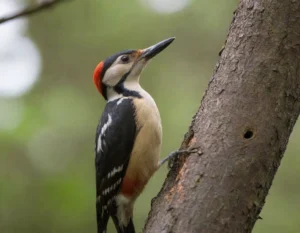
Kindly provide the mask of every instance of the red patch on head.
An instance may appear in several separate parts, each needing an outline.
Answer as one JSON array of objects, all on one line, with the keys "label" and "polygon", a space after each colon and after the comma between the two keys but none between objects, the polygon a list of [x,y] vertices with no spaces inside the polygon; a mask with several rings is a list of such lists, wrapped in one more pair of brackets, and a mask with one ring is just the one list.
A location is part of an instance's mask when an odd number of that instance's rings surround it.
[{"label": "red patch on head", "polygon": [[100,62],[96,67],[94,71],[94,73],[93,77],[94,83],[99,92],[103,95],[102,88],[102,74],[104,63],[105,62]]}]

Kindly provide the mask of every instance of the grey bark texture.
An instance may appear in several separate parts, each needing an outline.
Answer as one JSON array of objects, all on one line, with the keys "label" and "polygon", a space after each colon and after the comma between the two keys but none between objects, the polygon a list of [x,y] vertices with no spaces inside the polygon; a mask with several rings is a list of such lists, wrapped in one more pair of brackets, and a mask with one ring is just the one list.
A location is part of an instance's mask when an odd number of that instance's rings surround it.
[{"label": "grey bark texture", "polygon": [[245,233],[251,232],[261,210],[287,145],[291,132],[300,112],[300,0],[242,0],[234,14],[225,46],[201,103],[199,110],[194,117],[190,128],[183,141],[182,148],[197,147],[202,155],[195,153],[185,157],[180,157],[175,161],[159,194],[153,201],[151,210],[143,233]]}]

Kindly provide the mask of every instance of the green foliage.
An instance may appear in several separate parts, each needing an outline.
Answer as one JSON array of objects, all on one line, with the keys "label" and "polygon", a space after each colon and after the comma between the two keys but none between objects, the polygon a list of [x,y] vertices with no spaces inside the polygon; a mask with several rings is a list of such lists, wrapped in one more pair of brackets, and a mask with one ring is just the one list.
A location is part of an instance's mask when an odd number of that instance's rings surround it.
[{"label": "green foliage", "polygon": [[[105,103],[93,85],[92,74],[97,63],[113,53],[123,49],[148,47],[154,43],[171,36],[177,36],[176,41],[149,64],[143,74],[141,82],[143,87],[153,95],[160,109],[163,125],[163,146],[161,158],[178,148],[194,114],[197,110],[204,91],[211,76],[220,50],[225,40],[227,31],[238,0],[192,1],[190,5],[182,11],[172,14],[158,14],[145,7],[138,1],[85,0],[62,4],[52,10],[33,16],[30,21],[30,36],[37,44],[43,57],[43,70],[39,81],[32,91],[18,100],[4,100],[11,104],[15,101],[21,101],[25,108],[25,114],[20,126],[8,132],[0,132],[1,147],[0,166],[0,233],[29,232],[49,233],[54,232],[63,233],[96,232],[95,208],[94,141],[95,129]],[[300,203],[299,170],[300,134],[299,123],[292,136],[287,152],[271,190],[261,216],[264,220],[258,220],[254,232],[292,233],[300,231],[298,207]],[[138,231],[142,228],[150,207],[151,200],[160,189],[168,170],[164,167],[151,180],[142,196],[138,199],[135,209],[135,220]],[[114,232],[112,227],[109,232]]]}]

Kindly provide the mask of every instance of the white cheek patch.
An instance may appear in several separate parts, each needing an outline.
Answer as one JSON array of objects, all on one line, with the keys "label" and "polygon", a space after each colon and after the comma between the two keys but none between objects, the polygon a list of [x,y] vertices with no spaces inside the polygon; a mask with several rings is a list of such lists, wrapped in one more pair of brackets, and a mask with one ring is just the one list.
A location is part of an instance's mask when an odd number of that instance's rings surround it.
[{"label": "white cheek patch", "polygon": [[103,79],[103,83],[109,86],[115,86],[130,69],[131,69],[132,63],[127,63],[129,64],[114,64],[106,71],[104,76]]}]

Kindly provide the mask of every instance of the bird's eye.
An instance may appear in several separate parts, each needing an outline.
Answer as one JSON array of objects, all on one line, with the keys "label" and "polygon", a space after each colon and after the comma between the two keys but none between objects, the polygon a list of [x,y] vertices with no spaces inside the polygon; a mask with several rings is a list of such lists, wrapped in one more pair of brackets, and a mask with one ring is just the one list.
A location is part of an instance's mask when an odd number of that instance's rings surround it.
[{"label": "bird's eye", "polygon": [[124,63],[130,62],[129,61],[129,56],[125,55],[121,57],[121,61]]}]

